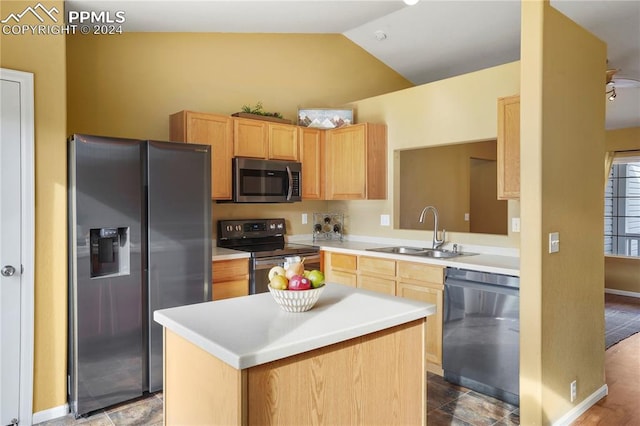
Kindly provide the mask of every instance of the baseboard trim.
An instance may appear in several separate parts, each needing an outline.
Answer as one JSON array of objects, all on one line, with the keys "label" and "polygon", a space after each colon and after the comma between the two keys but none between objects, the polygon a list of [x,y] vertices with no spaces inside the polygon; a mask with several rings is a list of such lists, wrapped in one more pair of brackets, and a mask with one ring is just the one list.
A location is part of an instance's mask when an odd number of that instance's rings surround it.
[{"label": "baseboard trim", "polygon": [[640,298],[640,293],[636,292],[624,291],[623,290],[611,289],[605,288],[605,293],[613,294],[618,295],[631,297]]},{"label": "baseboard trim", "polygon": [[583,414],[591,407],[608,394],[608,386],[605,384],[584,400],[580,403],[574,407],[567,413],[558,420],[552,424],[554,426],[563,426],[572,424],[576,420]]},{"label": "baseboard trim", "polygon": [[66,416],[69,412],[69,405],[66,403],[63,405],[34,413],[32,419],[32,423],[35,424],[55,419]]}]

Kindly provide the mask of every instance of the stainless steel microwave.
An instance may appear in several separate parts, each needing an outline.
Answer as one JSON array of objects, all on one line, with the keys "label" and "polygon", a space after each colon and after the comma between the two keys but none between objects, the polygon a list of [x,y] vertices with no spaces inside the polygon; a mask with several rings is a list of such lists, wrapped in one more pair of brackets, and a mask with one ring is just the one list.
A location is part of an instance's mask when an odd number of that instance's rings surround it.
[{"label": "stainless steel microwave", "polygon": [[269,160],[235,157],[233,161],[233,201],[237,203],[279,203],[301,201],[301,163],[275,160]]}]

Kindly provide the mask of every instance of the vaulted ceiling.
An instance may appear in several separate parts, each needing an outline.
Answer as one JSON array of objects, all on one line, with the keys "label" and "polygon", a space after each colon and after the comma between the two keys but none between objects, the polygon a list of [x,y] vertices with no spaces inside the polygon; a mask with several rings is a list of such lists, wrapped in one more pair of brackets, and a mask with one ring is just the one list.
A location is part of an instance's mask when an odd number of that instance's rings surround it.
[{"label": "vaulted ceiling", "polygon": [[[124,10],[126,14],[125,31],[293,33],[341,33],[415,84],[422,84],[517,60],[520,56],[520,0],[423,0],[411,7],[398,0],[327,0],[249,1],[242,0],[174,1],[141,0],[135,1],[102,0],[66,0],[66,10]],[[552,0],[550,4],[607,43],[609,67],[620,70],[614,77],[618,97],[612,102],[607,102],[607,129],[640,126],[640,0]],[[603,75],[603,102],[605,88]]]}]

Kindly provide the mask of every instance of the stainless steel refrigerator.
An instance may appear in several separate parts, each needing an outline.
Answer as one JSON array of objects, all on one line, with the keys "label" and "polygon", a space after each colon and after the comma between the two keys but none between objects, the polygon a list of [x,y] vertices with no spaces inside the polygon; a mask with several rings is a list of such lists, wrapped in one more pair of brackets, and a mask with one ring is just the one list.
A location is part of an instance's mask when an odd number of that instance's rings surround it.
[{"label": "stainless steel refrigerator", "polygon": [[69,405],[76,417],[162,388],[162,328],[151,319],[154,310],[211,300],[211,246],[210,147],[201,145],[101,137],[76,134],[68,139],[69,346],[68,369]]}]

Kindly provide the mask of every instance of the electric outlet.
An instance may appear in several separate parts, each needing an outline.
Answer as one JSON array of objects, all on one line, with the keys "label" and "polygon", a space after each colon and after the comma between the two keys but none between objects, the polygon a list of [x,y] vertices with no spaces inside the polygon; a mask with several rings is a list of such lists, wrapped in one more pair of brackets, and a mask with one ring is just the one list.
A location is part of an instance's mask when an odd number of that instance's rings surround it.
[{"label": "electric outlet", "polygon": [[308,222],[308,217],[307,213],[302,213],[301,219],[301,223],[303,224],[307,224]]},{"label": "electric outlet", "polygon": [[390,226],[390,215],[386,214],[382,214],[381,216],[380,214],[380,225],[383,226]]},{"label": "electric outlet", "polygon": [[571,382],[570,389],[570,398],[571,402],[574,402],[577,397],[577,380],[573,380],[575,381]]}]

